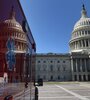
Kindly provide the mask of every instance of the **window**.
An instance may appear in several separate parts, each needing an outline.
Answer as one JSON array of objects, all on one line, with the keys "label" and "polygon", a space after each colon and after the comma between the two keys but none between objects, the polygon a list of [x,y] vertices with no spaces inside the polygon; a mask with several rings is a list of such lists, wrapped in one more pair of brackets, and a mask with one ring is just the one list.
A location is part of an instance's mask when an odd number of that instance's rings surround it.
[{"label": "window", "polygon": [[88,34],[90,34],[90,31],[88,31]]},{"label": "window", "polygon": [[60,76],[58,76],[58,80],[60,80]]},{"label": "window", "polygon": [[50,79],[53,80],[53,76],[51,76]]},{"label": "window", "polygon": [[62,62],[65,63],[65,61]]},{"label": "window", "polygon": [[43,61],[43,63],[46,63],[46,61]]},{"label": "window", "polygon": [[53,63],[53,61],[49,61],[52,63]]},{"label": "window", "polygon": [[84,35],[84,31],[82,31],[82,35]]},{"label": "window", "polygon": [[50,71],[53,71],[53,65],[50,66]]},{"label": "window", "polygon": [[40,63],[40,61],[37,62]]},{"label": "window", "polygon": [[59,59],[57,62],[58,63],[60,63]]},{"label": "window", "polygon": [[85,31],[86,36],[87,35],[87,31]]}]

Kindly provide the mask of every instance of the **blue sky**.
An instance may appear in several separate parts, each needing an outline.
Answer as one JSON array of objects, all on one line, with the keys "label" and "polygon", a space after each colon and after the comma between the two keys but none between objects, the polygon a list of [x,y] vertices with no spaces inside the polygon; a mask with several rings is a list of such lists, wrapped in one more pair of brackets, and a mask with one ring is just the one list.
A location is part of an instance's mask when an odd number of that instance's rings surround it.
[{"label": "blue sky", "polygon": [[34,38],[36,43],[37,53],[50,53],[48,52],[57,53],[68,53],[69,51],[69,41],[71,37],[71,33],[73,29],[74,24],[78,21],[81,15],[82,4],[84,3],[89,17],[90,15],[90,0],[21,0],[22,5],[26,16],[30,27]]}]

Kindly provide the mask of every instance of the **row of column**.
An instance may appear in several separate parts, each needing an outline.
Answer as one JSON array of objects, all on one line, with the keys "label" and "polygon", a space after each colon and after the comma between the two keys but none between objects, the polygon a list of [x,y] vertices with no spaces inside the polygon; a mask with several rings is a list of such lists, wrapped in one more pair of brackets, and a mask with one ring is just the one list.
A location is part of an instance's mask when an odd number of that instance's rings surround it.
[{"label": "row of column", "polygon": [[26,48],[26,44],[25,43],[17,42],[15,43],[16,49],[21,50],[25,50]]},{"label": "row of column", "polygon": [[85,47],[90,47],[89,43],[90,45],[90,39],[84,39],[86,40],[82,40],[76,41],[70,44],[70,47],[73,51],[73,49],[77,49]]},{"label": "row of column", "polygon": [[[88,66],[87,66],[86,62],[87,64],[86,60],[88,59],[84,59],[83,62],[81,58],[79,63],[78,64],[78,59],[71,59],[71,64],[72,76],[72,80],[75,81],[77,80],[78,82],[79,80],[84,81],[84,80],[88,81],[88,74],[87,67],[90,67]],[[84,71],[83,69],[84,66]],[[79,70],[80,67],[80,72]],[[84,65],[83,66],[83,64],[84,64]],[[79,67],[79,68],[78,69],[78,67]]]},{"label": "row of column", "polygon": [[89,77],[88,79],[88,75],[73,75],[73,81],[88,81]]},{"label": "row of column", "polygon": [[85,36],[90,35],[90,31],[88,30],[82,30],[84,31],[73,32],[72,35],[72,39],[80,36]]},{"label": "row of column", "polygon": [[73,67],[77,68],[76,69],[76,72],[87,72],[86,59],[81,60],[83,59],[75,59],[75,63],[76,63]]}]

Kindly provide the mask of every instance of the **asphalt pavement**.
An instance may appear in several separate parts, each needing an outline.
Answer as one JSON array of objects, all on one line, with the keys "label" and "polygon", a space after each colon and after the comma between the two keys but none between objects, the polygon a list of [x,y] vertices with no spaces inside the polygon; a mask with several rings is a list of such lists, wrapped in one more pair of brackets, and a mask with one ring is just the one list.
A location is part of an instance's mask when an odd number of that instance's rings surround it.
[{"label": "asphalt pavement", "polygon": [[41,86],[38,87],[39,91],[39,100],[90,100],[90,83],[88,82],[74,82],[76,83],[72,82],[68,82],[56,83],[58,82],[54,83],[56,82],[51,83],[49,82],[50,83],[45,83],[43,84],[45,85]]}]

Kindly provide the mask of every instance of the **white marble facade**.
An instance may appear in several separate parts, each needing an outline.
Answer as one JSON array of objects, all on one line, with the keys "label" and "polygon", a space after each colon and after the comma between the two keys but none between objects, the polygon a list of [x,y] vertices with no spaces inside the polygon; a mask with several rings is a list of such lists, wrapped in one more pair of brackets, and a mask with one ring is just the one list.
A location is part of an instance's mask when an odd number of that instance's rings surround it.
[{"label": "white marble facade", "polygon": [[59,54],[49,53],[47,54],[37,54],[36,57],[36,79],[42,78],[44,81],[67,81],[71,80],[71,74],[70,59],[70,55],[68,54]]}]

